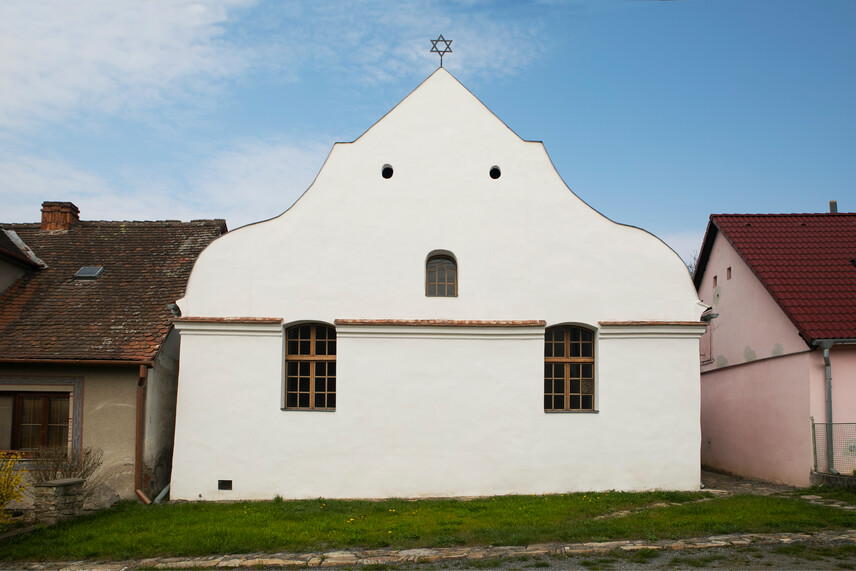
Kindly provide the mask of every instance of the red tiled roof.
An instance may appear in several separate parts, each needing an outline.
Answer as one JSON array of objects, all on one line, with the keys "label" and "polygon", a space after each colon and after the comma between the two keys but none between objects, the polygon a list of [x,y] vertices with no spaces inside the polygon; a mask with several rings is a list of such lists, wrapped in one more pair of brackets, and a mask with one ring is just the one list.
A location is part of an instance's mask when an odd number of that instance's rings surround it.
[{"label": "red tiled roof", "polygon": [[856,339],[856,261],[856,214],[852,213],[826,214],[711,215],[694,280],[699,286],[716,234],[720,231],[744,260],[808,342],[818,339]]},{"label": "red tiled roof", "polygon": [[[194,262],[203,249],[227,229],[224,220],[199,220],[190,222],[123,222],[79,221],[67,231],[53,232],[40,230],[40,224],[3,224],[4,228],[14,231],[47,265],[47,269],[33,269],[0,294],[0,361],[22,359],[148,361],[154,358],[171,327],[172,314],[166,305],[182,297]],[[103,273],[94,280],[75,280],[74,275],[82,266],[103,266]]]}]

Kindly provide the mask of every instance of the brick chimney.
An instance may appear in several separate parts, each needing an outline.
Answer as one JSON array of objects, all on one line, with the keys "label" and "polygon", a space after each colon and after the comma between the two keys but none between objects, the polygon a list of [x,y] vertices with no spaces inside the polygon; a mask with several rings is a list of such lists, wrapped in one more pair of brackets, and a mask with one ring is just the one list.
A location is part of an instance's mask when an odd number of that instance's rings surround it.
[{"label": "brick chimney", "polygon": [[79,210],[72,202],[43,202],[42,207],[42,216],[40,229],[44,231],[66,231],[79,221]]}]

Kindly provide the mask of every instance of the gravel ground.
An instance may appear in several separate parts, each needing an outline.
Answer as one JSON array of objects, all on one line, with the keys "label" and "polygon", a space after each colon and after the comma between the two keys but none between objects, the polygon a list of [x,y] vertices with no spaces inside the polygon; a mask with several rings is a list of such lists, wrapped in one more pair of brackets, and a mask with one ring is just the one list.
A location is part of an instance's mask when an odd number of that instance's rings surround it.
[{"label": "gravel ground", "polygon": [[377,566],[376,569],[483,569],[522,570],[544,568],[574,570],[648,570],[665,569],[669,570],[690,569],[762,569],[827,570],[856,569],[856,545],[848,541],[829,543],[812,542],[783,544],[761,544],[749,546],[711,548],[674,551],[662,551],[646,550],[631,552],[617,550],[609,553],[561,556],[546,556],[527,558],[512,558],[496,560],[464,561],[454,563]]}]

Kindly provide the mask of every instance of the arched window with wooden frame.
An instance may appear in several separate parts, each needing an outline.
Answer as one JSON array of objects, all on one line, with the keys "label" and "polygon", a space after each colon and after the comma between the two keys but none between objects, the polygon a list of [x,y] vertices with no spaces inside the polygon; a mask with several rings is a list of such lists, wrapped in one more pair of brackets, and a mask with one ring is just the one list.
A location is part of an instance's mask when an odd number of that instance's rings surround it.
[{"label": "arched window with wooden frame", "polygon": [[594,371],[594,331],[583,327],[571,325],[561,325],[545,329],[544,399],[544,411],[594,411],[595,394]]},{"label": "arched window with wooden frame", "polygon": [[320,323],[305,323],[286,328],[286,364],[285,397],[284,410],[335,410],[336,402],[336,328]]},{"label": "arched window with wooden frame", "polygon": [[458,294],[458,273],[456,260],[451,255],[445,254],[437,254],[429,256],[426,264],[426,297],[456,297]]}]

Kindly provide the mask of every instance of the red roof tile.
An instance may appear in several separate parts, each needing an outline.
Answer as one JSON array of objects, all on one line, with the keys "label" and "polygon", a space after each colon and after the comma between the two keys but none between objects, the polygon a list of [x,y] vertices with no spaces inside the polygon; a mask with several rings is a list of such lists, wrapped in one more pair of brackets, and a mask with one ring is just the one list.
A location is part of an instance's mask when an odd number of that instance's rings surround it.
[{"label": "red roof tile", "polygon": [[856,230],[856,214],[852,213],[827,214],[711,215],[694,279],[699,286],[716,234],[721,232],[741,256],[809,343],[817,339],[856,339]]},{"label": "red roof tile", "polygon": [[[40,231],[40,224],[3,224],[4,229],[13,230],[48,266],[44,269],[32,269],[0,294],[0,361],[17,359],[149,361],[154,358],[171,327],[170,320],[173,316],[166,304],[183,297],[189,274],[196,259],[203,249],[227,229],[224,220],[199,220],[190,222],[124,222],[80,221],[64,232]],[[94,280],[75,280],[74,275],[82,266],[103,266],[103,273]]]}]

